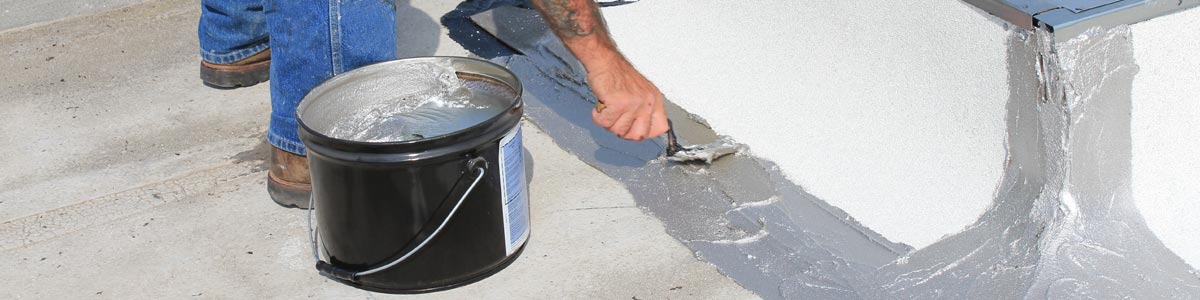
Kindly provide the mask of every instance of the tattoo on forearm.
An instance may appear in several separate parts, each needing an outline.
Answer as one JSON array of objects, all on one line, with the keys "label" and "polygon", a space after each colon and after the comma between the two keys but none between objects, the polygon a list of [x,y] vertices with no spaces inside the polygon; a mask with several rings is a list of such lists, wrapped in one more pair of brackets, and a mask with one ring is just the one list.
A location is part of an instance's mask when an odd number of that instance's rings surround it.
[{"label": "tattoo on forearm", "polygon": [[598,30],[603,30],[603,24],[600,18],[600,14],[595,3],[590,0],[583,1],[561,0],[536,0],[545,16],[550,26],[556,32],[565,37],[583,37],[590,36]]}]

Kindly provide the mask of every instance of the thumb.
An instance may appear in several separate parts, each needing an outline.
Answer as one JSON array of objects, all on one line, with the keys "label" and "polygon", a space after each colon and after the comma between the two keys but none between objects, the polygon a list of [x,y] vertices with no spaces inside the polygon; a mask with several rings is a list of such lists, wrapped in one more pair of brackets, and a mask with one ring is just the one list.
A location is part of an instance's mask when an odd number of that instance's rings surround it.
[{"label": "thumb", "polygon": [[670,127],[665,109],[664,101],[661,97],[660,100],[654,105],[653,110],[650,116],[651,117],[650,124],[650,129],[647,135],[649,137],[653,137],[658,136],[666,132]]}]

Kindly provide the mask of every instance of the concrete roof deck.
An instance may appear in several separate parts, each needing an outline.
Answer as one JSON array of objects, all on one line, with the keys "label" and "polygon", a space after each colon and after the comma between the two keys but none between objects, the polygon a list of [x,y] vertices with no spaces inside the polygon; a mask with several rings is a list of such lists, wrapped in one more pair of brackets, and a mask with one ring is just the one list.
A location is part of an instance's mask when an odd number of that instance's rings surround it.
[{"label": "concrete roof deck", "polygon": [[[198,80],[195,30],[200,4],[195,0],[148,1],[114,10],[90,9],[69,18],[34,24],[22,24],[0,32],[0,98],[5,108],[0,111],[0,167],[0,255],[0,297],[7,299],[240,299],[377,299],[391,296],[365,292],[322,278],[313,268],[304,228],[304,211],[281,208],[270,201],[264,188],[266,145],[263,140],[269,109],[267,84],[229,91],[206,88]],[[756,298],[665,233],[663,224],[637,207],[623,186],[557,147],[538,128],[524,124],[533,212],[532,239],[523,256],[507,269],[483,281],[454,290],[416,297],[433,299],[552,298],[656,299],[709,297],[727,299]],[[421,1],[401,6],[408,31],[400,50],[407,55],[468,55],[433,21],[460,1]],[[79,5],[64,0],[57,5]]]},{"label": "concrete roof deck", "polygon": [[[1126,197],[1058,198],[1034,196],[1045,184],[1031,163],[1029,136],[1039,87],[1033,68],[1041,36],[1022,30],[958,1],[927,1],[925,6],[868,1],[751,3],[718,1],[686,8],[667,0],[606,8],[609,25],[626,55],[669,96],[669,110],[685,141],[702,131],[705,139],[728,133],[753,150],[712,165],[671,165],[656,159],[662,145],[618,141],[592,125],[586,115],[592,104],[579,67],[544,28],[526,54],[494,58],[520,74],[527,89],[526,149],[530,165],[534,231],[529,249],[512,267],[487,280],[429,298],[533,297],[657,299],[662,298],[796,298],[855,299],[996,297],[1057,299],[1073,295],[1172,295],[1183,299],[1200,291],[1195,270],[1158,244]],[[113,11],[92,10],[71,18],[33,24],[0,24],[0,60],[0,97],[8,108],[0,111],[0,166],[15,171],[0,175],[0,248],[9,271],[0,272],[0,294],[18,298],[380,298],[324,279],[313,271],[303,230],[303,211],[278,208],[263,194],[267,85],[229,91],[206,89],[197,81],[194,32],[198,0],[149,1]],[[1059,13],[1074,24],[1045,22],[1060,42],[1086,22],[1115,22],[1111,10],[1144,17],[1149,10],[1200,4],[1200,0],[1145,1],[1141,0],[1037,1],[1015,8],[1012,0],[967,0],[1010,21],[1021,13],[1031,28]],[[435,20],[461,1],[399,1],[400,56],[469,55]],[[1165,78],[1200,61],[1177,57],[1197,32],[1176,34],[1173,23],[1136,32],[1137,65],[1140,81],[1179,84]],[[1169,187],[1192,184],[1184,179],[1158,180],[1175,168],[1133,169],[1135,181],[1158,181],[1156,199],[1140,198],[1138,206],[1186,211],[1200,206],[1181,205],[1197,193]],[[1122,233],[1104,244],[1070,239],[1073,228],[1046,216],[1073,215],[1075,202],[1094,220],[1123,224],[1125,230],[1082,230],[1078,232]],[[1138,88],[1134,82],[1134,105],[1185,105],[1191,86]],[[1187,122],[1173,121],[1154,142],[1138,141],[1138,109],[1133,115],[1135,166],[1141,146],[1185,147]],[[1130,213],[1117,222],[1099,208],[1105,199]],[[1148,221],[1172,222],[1170,234],[1196,227],[1147,212]],[[855,11],[830,22],[794,22],[826,16],[828,11]],[[1100,130],[1107,142],[1126,139],[1121,130]],[[957,21],[959,26],[928,27],[930,18]],[[538,21],[534,12],[516,8],[519,21]],[[1198,111],[1189,106],[1174,112],[1187,121]],[[1055,274],[1063,265],[1088,278]],[[1118,58],[1131,59],[1129,44],[1121,44]],[[523,23],[511,28],[529,34],[536,26]],[[1167,244],[1180,254],[1194,243]],[[1135,289],[1146,281],[1167,288]],[[1185,157],[1189,151],[1155,151]],[[1114,36],[1128,36],[1127,28],[1118,28]]]}]

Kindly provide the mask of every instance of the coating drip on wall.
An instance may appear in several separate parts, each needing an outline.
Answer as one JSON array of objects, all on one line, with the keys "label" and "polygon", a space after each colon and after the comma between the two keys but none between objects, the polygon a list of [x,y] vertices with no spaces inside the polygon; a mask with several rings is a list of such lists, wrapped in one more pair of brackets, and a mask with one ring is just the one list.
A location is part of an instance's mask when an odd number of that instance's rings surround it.
[{"label": "coating drip on wall", "polygon": [[1056,299],[1111,298],[1176,298],[1200,295],[1200,280],[1186,263],[1162,245],[1147,227],[1133,203],[1130,184],[1131,140],[1130,119],[1132,81],[1138,70],[1133,58],[1131,37],[1128,25],[1109,29],[1094,29],[1066,42],[1056,42],[1052,33],[1042,31],[1014,33],[1010,46],[1010,82],[1013,94],[1009,104],[1009,165],[994,204],[976,224],[933,245],[910,254],[883,269],[880,281],[884,289],[879,296],[927,299],[999,298]]}]

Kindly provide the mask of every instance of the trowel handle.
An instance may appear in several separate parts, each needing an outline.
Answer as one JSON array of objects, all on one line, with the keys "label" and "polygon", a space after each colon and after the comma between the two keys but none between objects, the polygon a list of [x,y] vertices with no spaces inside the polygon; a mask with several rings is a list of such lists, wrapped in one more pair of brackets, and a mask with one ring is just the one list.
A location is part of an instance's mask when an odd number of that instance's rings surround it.
[{"label": "trowel handle", "polygon": [[673,125],[672,121],[668,118],[667,142],[666,151],[666,157],[674,156],[677,152],[681,151],[682,147],[678,142],[676,135],[673,129]]}]

